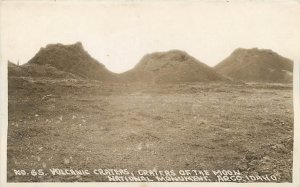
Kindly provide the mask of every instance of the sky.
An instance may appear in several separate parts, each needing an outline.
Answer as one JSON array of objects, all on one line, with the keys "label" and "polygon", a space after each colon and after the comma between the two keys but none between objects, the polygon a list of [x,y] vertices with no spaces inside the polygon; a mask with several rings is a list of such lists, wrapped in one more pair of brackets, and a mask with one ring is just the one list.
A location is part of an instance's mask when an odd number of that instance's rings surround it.
[{"label": "sky", "polygon": [[237,48],[252,48],[271,49],[281,55],[296,61],[300,58],[300,3],[292,0],[262,1],[173,1],[165,2],[151,0],[147,1],[117,1],[113,2],[101,1],[82,2],[78,1],[35,2],[23,1],[4,1],[1,5],[0,39],[1,43],[1,63],[11,61],[23,64],[30,60],[38,51],[42,47],[55,43],[70,44],[81,41],[86,51],[111,71],[118,73],[126,71],[134,67],[145,54],[158,51],[167,51],[173,49],[179,49],[185,51],[207,65],[214,66],[228,56]]}]

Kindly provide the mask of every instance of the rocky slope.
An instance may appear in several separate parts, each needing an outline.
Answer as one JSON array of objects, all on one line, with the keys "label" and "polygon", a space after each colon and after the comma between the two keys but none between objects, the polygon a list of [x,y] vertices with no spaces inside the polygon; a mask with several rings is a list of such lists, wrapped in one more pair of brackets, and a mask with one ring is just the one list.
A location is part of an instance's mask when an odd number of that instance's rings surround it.
[{"label": "rocky slope", "polygon": [[89,55],[84,49],[81,43],[77,41],[77,43],[69,45],[57,44],[48,44],[45,48],[41,48],[37,54],[30,60],[29,60],[28,64],[44,65],[48,65],[53,67],[61,71],[67,72],[83,78],[103,81],[108,82],[113,82],[119,80],[117,74],[113,73],[106,69],[104,65],[100,63]]},{"label": "rocky slope", "polygon": [[165,83],[195,82],[199,82],[220,81],[226,80],[227,79],[216,72],[210,67],[204,64],[188,54],[186,52],[178,50],[172,50],[165,52],[157,52],[145,55],[140,61],[133,69],[126,72],[120,76],[127,81],[131,82],[135,82],[139,81],[142,82]]},{"label": "rocky slope", "polygon": [[275,83],[292,82],[293,76],[293,63],[291,60],[281,56],[271,50],[252,48],[254,49],[245,49],[239,48],[234,51],[231,55],[214,67],[216,71],[225,76],[229,77],[234,80],[240,81],[251,82],[273,82]]}]

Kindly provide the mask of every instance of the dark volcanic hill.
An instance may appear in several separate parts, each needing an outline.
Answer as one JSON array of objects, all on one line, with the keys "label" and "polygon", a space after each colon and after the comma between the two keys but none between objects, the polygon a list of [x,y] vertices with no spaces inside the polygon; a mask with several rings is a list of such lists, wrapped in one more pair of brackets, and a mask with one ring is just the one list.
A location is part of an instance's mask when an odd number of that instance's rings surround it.
[{"label": "dark volcanic hill", "polygon": [[254,49],[243,49],[239,48],[234,51],[231,55],[214,67],[219,73],[231,78],[235,80],[249,82],[272,82],[277,83],[292,82],[293,76],[292,77],[293,69],[293,63],[291,60],[281,56],[271,50],[252,48]]},{"label": "dark volcanic hill", "polygon": [[17,66],[17,65],[11,62],[8,62],[8,76],[11,77],[36,77],[55,78],[70,78],[79,79],[79,77],[71,73],[61,71],[47,64],[45,65],[30,64],[28,63],[21,66]]},{"label": "dark volcanic hill", "polygon": [[61,71],[68,72],[80,77],[84,78],[89,79],[99,80],[109,82],[117,81],[119,77],[115,74],[106,69],[104,65],[100,63],[89,55],[84,49],[81,43],[77,41],[77,43],[71,45],[55,44],[48,44],[45,48],[41,48],[37,54],[28,62],[28,64],[45,65],[49,65]]},{"label": "dark volcanic hill", "polygon": [[185,52],[178,50],[173,50],[165,52],[157,52],[145,55],[140,61],[133,69],[121,74],[121,77],[130,82],[138,82],[167,83],[193,82],[200,81],[198,82],[218,81],[227,80],[216,72],[210,67],[202,63],[193,57],[189,55]]}]

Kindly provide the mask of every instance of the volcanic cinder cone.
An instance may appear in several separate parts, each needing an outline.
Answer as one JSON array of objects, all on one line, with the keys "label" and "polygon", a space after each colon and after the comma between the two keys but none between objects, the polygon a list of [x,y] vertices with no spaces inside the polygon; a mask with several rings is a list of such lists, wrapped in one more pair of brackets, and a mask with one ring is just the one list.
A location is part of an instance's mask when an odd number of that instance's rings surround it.
[{"label": "volcanic cinder cone", "polygon": [[68,72],[80,77],[88,79],[99,80],[107,82],[119,81],[117,74],[113,73],[106,69],[104,65],[100,63],[89,55],[84,49],[81,43],[77,41],[77,43],[71,45],[55,44],[48,44],[45,48],[41,48],[37,54],[28,62],[28,64],[49,65],[61,71]]},{"label": "volcanic cinder cone", "polygon": [[223,76],[214,71],[213,68],[209,67],[183,51],[177,50],[172,50],[165,52],[156,52],[149,54],[145,55],[140,61],[133,69],[126,72],[121,75],[124,79],[130,82],[141,82],[164,83],[170,83],[193,82],[199,82],[220,81],[227,80]]},{"label": "volcanic cinder cone", "polygon": [[234,51],[231,55],[214,67],[219,73],[238,81],[251,82],[266,82],[281,83],[292,82],[293,76],[293,63],[291,60],[281,56],[271,50],[252,48],[254,49],[245,49],[239,48]]}]

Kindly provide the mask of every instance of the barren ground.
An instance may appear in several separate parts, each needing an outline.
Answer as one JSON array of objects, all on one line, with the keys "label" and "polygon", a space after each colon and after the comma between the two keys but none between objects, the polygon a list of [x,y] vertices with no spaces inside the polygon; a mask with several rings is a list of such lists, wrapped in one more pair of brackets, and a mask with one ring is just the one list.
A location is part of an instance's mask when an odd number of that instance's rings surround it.
[{"label": "barren ground", "polygon": [[99,168],[126,168],[131,171],[142,169],[172,170],[189,169],[217,169],[240,170],[244,175],[256,174],[261,175],[266,174],[278,176],[280,182],[291,182],[292,176],[293,118],[292,85],[268,84],[237,84],[203,83],[168,85],[116,84],[106,84],[95,81],[82,81],[55,79],[36,79],[9,77],[9,86],[8,159],[7,178],[9,182],[52,181],[101,181],[106,179],[98,176],[16,176],[13,170],[23,170],[58,168],[94,169]]}]

